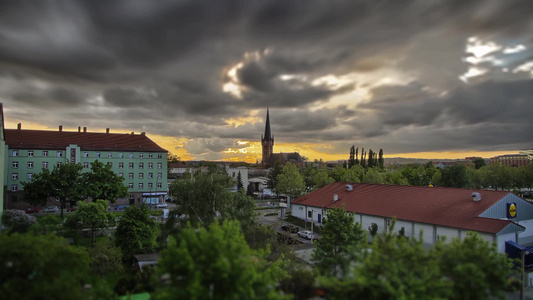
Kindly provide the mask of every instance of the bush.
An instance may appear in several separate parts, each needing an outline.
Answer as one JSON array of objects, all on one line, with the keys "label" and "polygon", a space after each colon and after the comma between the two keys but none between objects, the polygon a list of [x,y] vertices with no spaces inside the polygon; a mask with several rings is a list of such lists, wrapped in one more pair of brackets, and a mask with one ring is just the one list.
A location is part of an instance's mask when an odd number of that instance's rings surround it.
[{"label": "bush", "polygon": [[15,210],[4,210],[2,217],[2,223],[8,233],[12,233],[17,232],[22,233],[26,233],[32,225],[36,223],[36,217],[30,216],[23,211]]}]

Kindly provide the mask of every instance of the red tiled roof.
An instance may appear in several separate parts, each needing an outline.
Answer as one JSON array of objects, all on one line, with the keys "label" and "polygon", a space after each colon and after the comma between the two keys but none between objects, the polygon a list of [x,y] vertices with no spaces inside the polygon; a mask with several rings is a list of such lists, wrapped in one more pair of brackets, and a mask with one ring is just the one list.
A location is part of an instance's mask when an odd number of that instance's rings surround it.
[{"label": "red tiled roof", "polygon": [[[510,193],[505,191],[493,191],[450,188],[389,185],[350,183],[336,182],[293,200],[292,203],[324,208],[340,207],[344,204],[345,210],[359,214],[379,216],[417,222],[491,233],[497,233],[512,222],[505,220],[477,217],[483,212]],[[472,201],[472,192],[480,192],[481,200],[477,202]],[[346,184],[353,185],[353,190],[347,191]],[[333,201],[333,194],[338,194],[338,201]]]},{"label": "red tiled roof", "polygon": [[162,148],[144,134],[129,134],[107,133],[81,132],[57,131],[31,130],[5,129],[5,137],[6,143],[12,149],[64,149],[71,144],[76,144],[83,150],[128,151],[134,151],[169,152]]}]

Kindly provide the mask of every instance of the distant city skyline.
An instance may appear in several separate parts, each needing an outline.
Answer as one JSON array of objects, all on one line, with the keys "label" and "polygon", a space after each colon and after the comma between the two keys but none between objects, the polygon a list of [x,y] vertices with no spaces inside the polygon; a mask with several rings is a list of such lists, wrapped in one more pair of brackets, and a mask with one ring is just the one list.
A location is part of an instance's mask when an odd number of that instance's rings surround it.
[{"label": "distant city skyline", "polygon": [[0,101],[4,104],[5,128],[14,128],[21,122],[23,129],[57,130],[60,124],[65,130],[74,131],[80,126],[94,132],[145,132],[152,140],[184,160],[221,160],[254,162],[261,159],[261,137],[268,105],[275,144],[273,152],[297,152],[310,159],[336,160],[347,159],[351,145],[376,151],[383,149],[386,157],[442,159],[463,159],[468,156],[490,157],[533,148],[533,125],[531,121],[533,86],[533,4],[529,1],[412,1],[408,2],[338,1],[331,3],[320,1],[222,1],[68,1],[0,2]]}]

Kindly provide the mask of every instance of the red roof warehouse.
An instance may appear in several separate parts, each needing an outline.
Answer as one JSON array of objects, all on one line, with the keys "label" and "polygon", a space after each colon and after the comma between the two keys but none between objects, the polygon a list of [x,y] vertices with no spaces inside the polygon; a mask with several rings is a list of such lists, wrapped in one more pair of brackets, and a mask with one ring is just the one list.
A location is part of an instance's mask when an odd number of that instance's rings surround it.
[{"label": "red roof warehouse", "polygon": [[[292,201],[292,215],[302,219],[312,220],[316,223],[320,223],[322,218],[327,216],[327,209],[344,206],[345,210],[355,213],[355,222],[361,223],[366,230],[373,222],[381,230],[386,228],[391,219],[397,219],[396,229],[403,228],[407,236],[418,236],[419,232],[423,230],[424,242],[431,244],[436,242],[440,238],[446,236],[448,241],[452,238],[463,238],[467,231],[475,231],[491,242],[497,242],[499,250],[503,251],[505,241],[510,240],[523,243],[533,242],[533,228],[527,228],[528,221],[533,224],[533,205],[509,192],[450,188],[364,184],[357,183],[353,184],[336,182],[298,198]],[[514,216],[508,214],[509,206],[513,204]]]}]

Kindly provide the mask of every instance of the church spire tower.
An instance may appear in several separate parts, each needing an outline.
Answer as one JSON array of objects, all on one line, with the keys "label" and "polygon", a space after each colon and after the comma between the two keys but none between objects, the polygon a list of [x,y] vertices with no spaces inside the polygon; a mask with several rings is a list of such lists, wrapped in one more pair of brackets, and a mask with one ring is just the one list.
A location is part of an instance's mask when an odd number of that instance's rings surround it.
[{"label": "church spire tower", "polygon": [[265,131],[264,136],[263,134],[261,138],[262,150],[262,167],[266,166],[270,157],[273,152],[274,139],[271,134],[269,111],[268,106],[267,108],[267,113],[266,118]]}]

